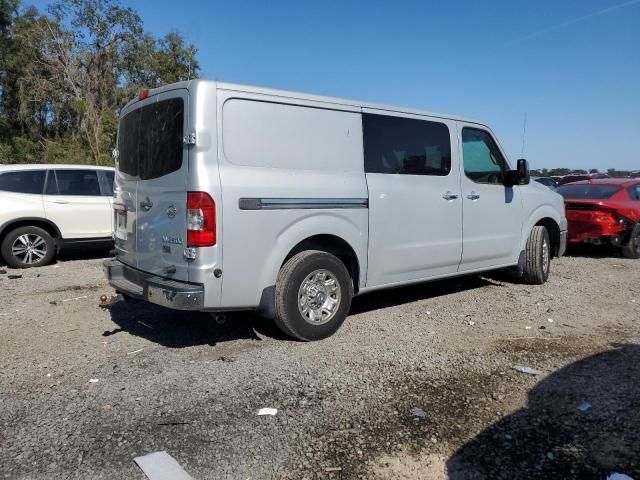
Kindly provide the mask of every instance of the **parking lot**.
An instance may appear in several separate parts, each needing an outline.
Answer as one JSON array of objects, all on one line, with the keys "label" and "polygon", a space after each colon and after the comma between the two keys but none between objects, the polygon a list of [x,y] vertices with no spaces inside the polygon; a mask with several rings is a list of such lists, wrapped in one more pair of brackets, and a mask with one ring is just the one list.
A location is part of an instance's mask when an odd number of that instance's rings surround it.
[{"label": "parking lot", "polygon": [[[614,471],[640,477],[640,262],[624,259],[608,251],[587,250],[553,261],[550,281],[541,287],[517,284],[500,275],[466,277],[366,295],[355,299],[350,316],[336,335],[322,342],[304,343],[284,338],[272,324],[250,313],[235,313],[220,325],[207,315],[175,312],[144,304],[120,302],[105,310],[98,306],[100,295],[113,293],[106,283],[99,258],[69,258],[43,268],[19,271],[8,269],[0,277],[0,476],[6,478],[90,479],[145,478],[132,458],[164,449],[195,479],[350,478],[404,479],[429,478],[603,478]],[[276,416],[257,416],[262,407],[277,408]],[[515,371],[516,366],[534,369],[533,375]]]}]

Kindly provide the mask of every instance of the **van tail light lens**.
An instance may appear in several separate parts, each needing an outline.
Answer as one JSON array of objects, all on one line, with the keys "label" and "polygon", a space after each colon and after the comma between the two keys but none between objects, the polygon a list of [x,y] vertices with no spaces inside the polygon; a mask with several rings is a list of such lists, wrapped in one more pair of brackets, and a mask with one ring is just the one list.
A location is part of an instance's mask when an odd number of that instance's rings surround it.
[{"label": "van tail light lens", "polygon": [[187,192],[187,247],[207,247],[216,245],[216,210],[215,203],[209,194],[202,192]]}]

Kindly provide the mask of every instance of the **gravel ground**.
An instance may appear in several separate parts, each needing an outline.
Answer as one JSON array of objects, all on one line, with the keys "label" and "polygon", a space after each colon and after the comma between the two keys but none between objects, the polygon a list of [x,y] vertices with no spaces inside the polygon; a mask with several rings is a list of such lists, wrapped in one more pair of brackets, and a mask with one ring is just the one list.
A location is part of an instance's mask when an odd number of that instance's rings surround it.
[{"label": "gravel ground", "polygon": [[[616,471],[640,478],[640,263],[601,251],[581,251],[553,262],[551,280],[543,287],[513,283],[498,275],[467,277],[367,295],[355,299],[350,316],[336,336],[317,343],[298,343],[281,336],[272,324],[249,313],[235,313],[221,326],[206,315],[174,312],[141,303],[120,302],[107,309],[98,308],[99,295],[113,293],[103,278],[100,259],[69,259],[44,268],[0,274],[0,478],[44,479],[145,479],[132,458],[164,449],[196,479],[277,479],[603,478]],[[256,416],[261,407],[277,407],[277,416]],[[535,368],[537,376],[515,372],[515,365]],[[576,407],[585,401],[592,405],[585,412]],[[423,410],[424,416],[411,416],[414,408]]]}]

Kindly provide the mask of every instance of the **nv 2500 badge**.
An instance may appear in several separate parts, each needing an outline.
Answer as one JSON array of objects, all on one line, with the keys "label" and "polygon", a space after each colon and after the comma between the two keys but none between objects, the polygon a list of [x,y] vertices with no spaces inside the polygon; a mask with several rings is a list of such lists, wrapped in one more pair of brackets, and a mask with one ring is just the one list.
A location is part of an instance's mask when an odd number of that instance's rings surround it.
[{"label": "nv 2500 badge", "polygon": [[162,243],[181,245],[183,244],[183,238],[179,236],[175,237],[167,235],[163,235],[162,238]]}]

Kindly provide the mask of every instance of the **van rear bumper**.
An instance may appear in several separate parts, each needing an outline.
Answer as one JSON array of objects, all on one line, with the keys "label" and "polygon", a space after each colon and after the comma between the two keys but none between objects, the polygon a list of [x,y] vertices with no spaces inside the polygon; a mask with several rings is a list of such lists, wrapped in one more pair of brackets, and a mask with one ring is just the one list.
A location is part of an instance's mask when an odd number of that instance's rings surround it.
[{"label": "van rear bumper", "polygon": [[160,277],[137,270],[115,259],[108,259],[103,262],[103,270],[110,285],[118,292],[131,297],[173,309],[180,310],[202,310],[204,303],[204,285],[187,283]]}]

